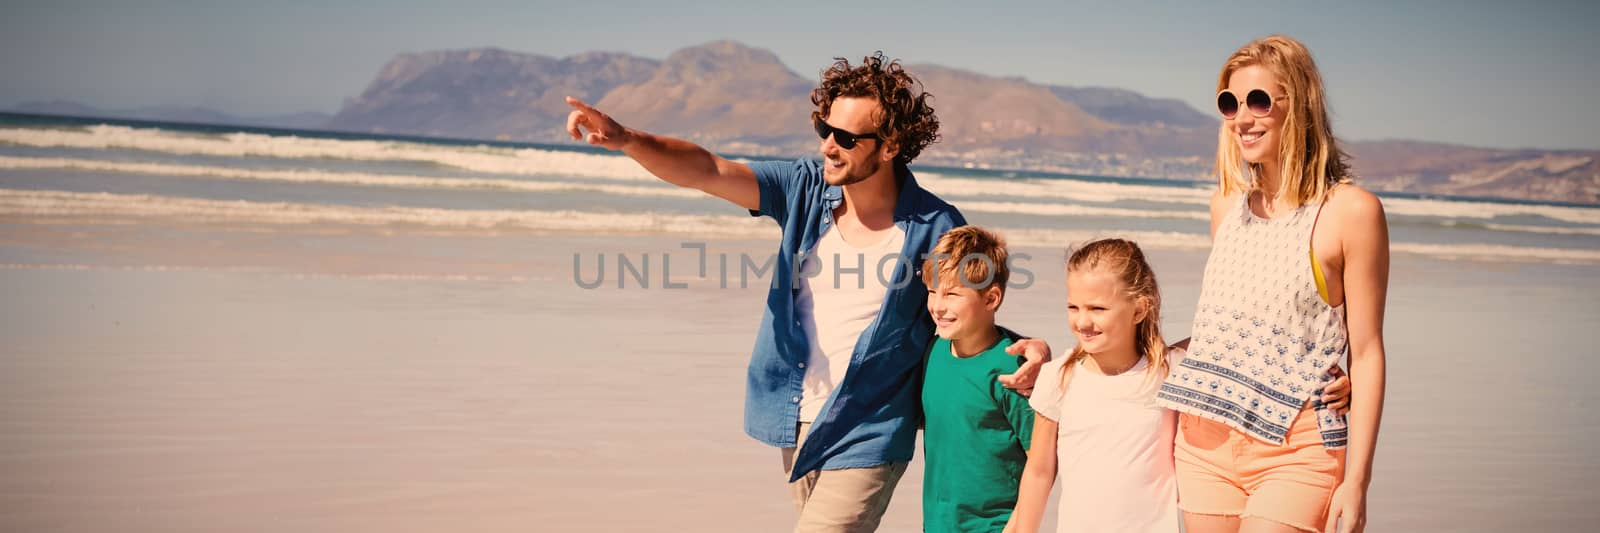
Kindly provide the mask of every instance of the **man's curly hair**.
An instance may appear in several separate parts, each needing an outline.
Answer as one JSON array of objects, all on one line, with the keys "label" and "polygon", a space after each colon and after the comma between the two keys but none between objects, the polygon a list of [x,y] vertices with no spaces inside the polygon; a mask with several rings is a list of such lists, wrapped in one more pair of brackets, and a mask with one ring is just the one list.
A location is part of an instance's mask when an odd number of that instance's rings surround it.
[{"label": "man's curly hair", "polygon": [[835,58],[836,62],[822,74],[821,84],[812,91],[811,100],[818,108],[812,115],[814,121],[828,116],[834,99],[841,97],[860,97],[877,99],[883,111],[878,120],[877,132],[886,143],[894,143],[900,148],[894,161],[900,165],[909,164],[928,146],[939,140],[939,123],[929,102],[933,96],[923,90],[921,84],[905,72],[897,60],[889,61],[880,51],[864,58],[861,65],[854,67],[844,58]]}]

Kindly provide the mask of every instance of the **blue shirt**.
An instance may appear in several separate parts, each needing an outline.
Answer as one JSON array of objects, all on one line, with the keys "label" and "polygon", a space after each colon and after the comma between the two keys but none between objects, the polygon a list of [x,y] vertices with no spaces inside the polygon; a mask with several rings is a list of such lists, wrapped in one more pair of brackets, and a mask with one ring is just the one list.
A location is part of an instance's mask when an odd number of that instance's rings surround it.
[{"label": "blue shirt", "polygon": [[[943,233],[966,222],[957,209],[920,187],[909,171],[902,168],[897,178],[902,181],[893,216],[895,225],[905,233],[904,245],[878,315],[857,340],[845,376],[810,427],[805,446],[794,457],[791,482],[812,471],[868,467],[911,460],[920,416],[920,387],[924,358],[935,328],[926,310],[926,290],[920,275],[922,261]],[[833,223],[832,210],[842,202],[842,188],[825,183],[819,162],[805,158],[792,162],[751,163],[760,189],[760,209],[751,215],[772,217],[783,229],[764,314],[748,369],[744,429],[752,437],[775,447],[795,447],[802,389],[811,343],[795,313],[795,298],[800,285],[795,281],[799,259],[814,249],[819,236]]]}]

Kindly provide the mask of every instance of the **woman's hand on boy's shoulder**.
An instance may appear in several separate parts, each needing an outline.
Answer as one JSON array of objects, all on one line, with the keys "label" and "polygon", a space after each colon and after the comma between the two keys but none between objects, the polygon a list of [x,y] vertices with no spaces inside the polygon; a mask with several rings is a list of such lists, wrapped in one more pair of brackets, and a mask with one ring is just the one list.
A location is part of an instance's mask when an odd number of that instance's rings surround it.
[{"label": "woman's hand on boy's shoulder", "polygon": [[1003,386],[1012,389],[1025,396],[1031,396],[1041,367],[1051,360],[1051,351],[1047,343],[1040,339],[1030,338],[1023,338],[1014,341],[1006,350],[1007,354],[1024,357],[1025,361],[1019,367],[1015,373],[999,376],[998,379]]}]

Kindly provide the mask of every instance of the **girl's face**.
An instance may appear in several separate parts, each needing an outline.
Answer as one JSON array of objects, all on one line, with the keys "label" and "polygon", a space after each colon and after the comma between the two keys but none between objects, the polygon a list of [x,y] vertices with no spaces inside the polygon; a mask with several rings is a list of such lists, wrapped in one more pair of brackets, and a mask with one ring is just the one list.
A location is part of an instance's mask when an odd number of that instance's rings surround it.
[{"label": "girl's face", "polygon": [[1115,275],[1103,268],[1093,268],[1079,271],[1069,271],[1067,277],[1068,299],[1068,319],[1074,335],[1084,350],[1091,354],[1118,353],[1124,350],[1135,351],[1137,325],[1144,317],[1145,313],[1140,302],[1129,295],[1126,285]]},{"label": "girl's face", "polygon": [[[1232,94],[1238,103],[1238,110],[1232,118],[1224,118],[1225,126],[1239,146],[1243,160],[1252,163],[1270,162],[1279,155],[1281,129],[1288,112],[1287,94],[1278,77],[1267,69],[1255,64],[1235,70],[1230,76],[1226,91]],[[1252,109],[1248,102],[1250,93],[1255,90],[1264,91],[1270,98],[1270,111],[1263,116],[1256,116],[1257,109]]]}]

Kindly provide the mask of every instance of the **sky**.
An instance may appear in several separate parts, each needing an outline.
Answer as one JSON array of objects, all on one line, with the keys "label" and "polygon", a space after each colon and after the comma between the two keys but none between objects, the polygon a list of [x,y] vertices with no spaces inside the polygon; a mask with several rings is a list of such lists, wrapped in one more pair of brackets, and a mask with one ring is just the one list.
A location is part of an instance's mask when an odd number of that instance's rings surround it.
[{"label": "sky", "polygon": [[1331,2],[1303,0],[962,2],[870,0],[849,2],[589,1],[327,1],[9,1],[0,8],[0,109],[31,101],[70,100],[112,110],[162,105],[201,106],[247,117],[313,111],[332,113],[367,86],[386,62],[399,53],[486,47],[559,57],[597,49],[661,59],[679,48],[727,38],[772,51],[802,77],[813,78],[838,55],[857,59],[877,49],[910,63],[931,63],[1051,84],[1115,87],[1185,102],[1203,112],[1214,113],[1215,78],[1226,55],[1253,38],[1281,32],[1307,43],[1324,74],[1337,136],[1352,140],[1409,139],[1503,148],[1600,149],[1600,2],[1365,1]]}]

